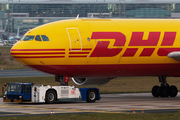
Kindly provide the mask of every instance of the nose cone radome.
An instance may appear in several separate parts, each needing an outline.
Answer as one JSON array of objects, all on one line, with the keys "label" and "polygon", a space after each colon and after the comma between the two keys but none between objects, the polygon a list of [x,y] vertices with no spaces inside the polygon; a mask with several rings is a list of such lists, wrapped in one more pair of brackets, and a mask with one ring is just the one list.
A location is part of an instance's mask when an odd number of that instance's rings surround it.
[{"label": "nose cone radome", "polygon": [[20,41],[18,42],[11,48],[10,53],[13,58],[19,62],[23,64],[27,64],[26,63],[23,58],[25,54],[26,50],[25,52],[26,48],[25,50],[26,46],[26,43],[25,45],[23,41]]},{"label": "nose cone radome", "polygon": [[24,46],[21,41],[19,41],[15,44],[14,44],[10,51],[11,55],[14,57],[16,53],[20,52],[21,50],[21,49],[25,48],[21,46]]},{"label": "nose cone radome", "polygon": [[10,51],[11,56],[14,57],[17,52],[18,49],[21,49],[17,46],[19,46],[18,43],[18,42],[14,45],[13,46]]}]

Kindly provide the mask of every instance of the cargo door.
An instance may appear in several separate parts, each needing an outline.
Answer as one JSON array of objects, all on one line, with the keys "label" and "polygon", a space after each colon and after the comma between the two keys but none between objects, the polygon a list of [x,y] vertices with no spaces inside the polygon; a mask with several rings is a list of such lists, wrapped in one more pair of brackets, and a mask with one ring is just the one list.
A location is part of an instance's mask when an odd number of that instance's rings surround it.
[{"label": "cargo door", "polygon": [[70,45],[70,51],[81,51],[82,49],[82,43],[80,34],[78,28],[66,28],[69,39]]}]

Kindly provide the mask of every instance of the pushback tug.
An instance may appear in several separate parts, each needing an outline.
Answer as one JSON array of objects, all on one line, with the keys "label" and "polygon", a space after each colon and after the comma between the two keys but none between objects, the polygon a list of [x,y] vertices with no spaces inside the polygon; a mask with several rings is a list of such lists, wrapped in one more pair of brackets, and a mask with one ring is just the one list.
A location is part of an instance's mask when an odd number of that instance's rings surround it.
[{"label": "pushback tug", "polygon": [[3,101],[4,102],[11,102],[28,103],[26,102],[35,103],[49,103],[49,104],[57,102],[68,101],[85,101],[89,103],[92,103],[96,101],[96,100],[100,100],[100,96],[99,89],[95,88],[77,88],[74,86],[68,86],[69,78],[66,78],[65,76],[66,81],[64,82],[59,86],[54,86],[46,85],[48,86],[40,85],[35,85],[32,83],[11,83],[5,84],[5,86],[8,85],[7,91],[4,92]]}]

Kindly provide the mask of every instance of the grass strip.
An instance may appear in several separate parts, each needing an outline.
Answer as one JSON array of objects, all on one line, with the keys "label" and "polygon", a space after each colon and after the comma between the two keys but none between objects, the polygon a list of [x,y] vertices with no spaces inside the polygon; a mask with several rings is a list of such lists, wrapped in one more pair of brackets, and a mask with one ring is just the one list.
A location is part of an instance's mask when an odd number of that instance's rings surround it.
[{"label": "grass strip", "polygon": [[180,120],[180,111],[176,111],[178,112],[170,113],[151,113],[139,114],[135,114],[117,113],[97,113],[79,114],[71,114],[51,115],[35,116],[31,116],[13,117],[4,117],[0,118],[0,119],[7,120],[40,120],[59,120],[95,120],[93,119],[100,120]]}]

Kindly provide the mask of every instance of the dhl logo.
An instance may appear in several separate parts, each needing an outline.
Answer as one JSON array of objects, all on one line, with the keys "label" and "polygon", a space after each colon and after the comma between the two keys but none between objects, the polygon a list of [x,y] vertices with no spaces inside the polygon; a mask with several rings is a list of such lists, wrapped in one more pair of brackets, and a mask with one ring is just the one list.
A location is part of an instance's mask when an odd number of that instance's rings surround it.
[{"label": "dhl logo", "polygon": [[[91,57],[112,57],[117,55],[122,51],[123,47],[120,46],[124,46],[126,42],[126,37],[123,33],[117,32],[93,32],[91,38],[92,39],[115,39],[115,41],[113,47],[114,48],[108,48],[110,41],[98,41],[98,42],[94,50],[90,56]],[[149,32],[149,35],[147,40],[143,40],[143,38],[144,32],[132,32],[132,35],[128,46],[143,46],[145,47],[150,46],[154,46],[154,48],[144,48],[141,53],[140,56],[140,57],[144,57],[151,56],[155,50],[155,48],[157,45],[159,41],[161,32]],[[163,38],[161,45],[162,46],[173,46],[176,36],[176,32],[165,32]],[[173,51],[180,51],[180,48],[159,48],[158,52],[156,53],[160,56],[167,56],[168,54],[169,53]],[[127,47],[122,57],[132,57],[138,52],[136,51],[140,48],[136,47],[138,48],[128,48]]]}]

